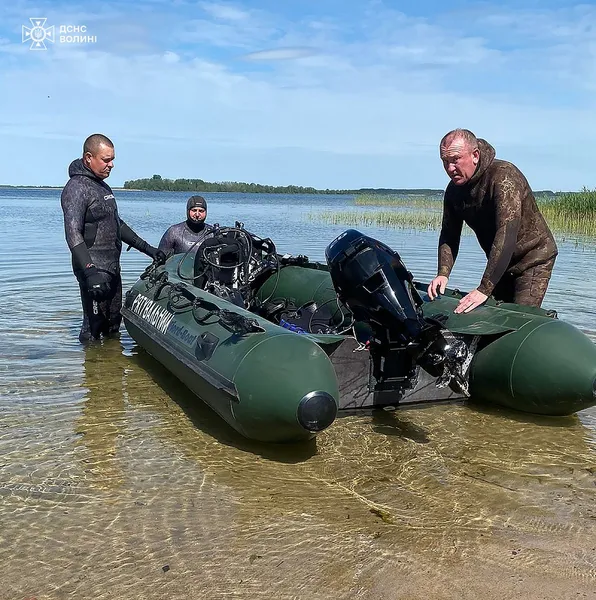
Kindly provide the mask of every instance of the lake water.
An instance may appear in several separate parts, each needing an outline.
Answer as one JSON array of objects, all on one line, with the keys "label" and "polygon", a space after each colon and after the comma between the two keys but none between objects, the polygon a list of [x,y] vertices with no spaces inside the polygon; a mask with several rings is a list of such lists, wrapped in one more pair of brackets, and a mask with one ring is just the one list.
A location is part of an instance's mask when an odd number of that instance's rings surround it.
[{"label": "lake water", "polygon": [[[596,408],[568,418],[538,418],[506,410],[457,405],[341,417],[312,444],[279,448],[245,441],[137,347],[122,327],[121,337],[84,348],[77,339],[82,314],[64,235],[59,190],[0,189],[0,556],[3,568],[0,599],[200,598],[293,599],[563,598],[596,597]],[[237,219],[257,235],[272,237],[279,250],[323,261],[326,244],[347,227],[325,225],[310,218],[317,211],[346,209],[351,197],[205,194],[209,202],[208,222],[232,226]],[[595,241],[558,238],[560,254],[544,305],[596,339],[596,308],[589,283],[596,279]],[[121,217],[154,246],[168,226],[184,219],[186,193],[116,192]],[[396,249],[417,279],[428,281],[435,274],[437,233],[361,228]],[[478,284],[486,262],[473,236],[465,237],[450,285],[469,290]],[[133,249],[122,256],[124,288],[131,286],[150,260]]]}]

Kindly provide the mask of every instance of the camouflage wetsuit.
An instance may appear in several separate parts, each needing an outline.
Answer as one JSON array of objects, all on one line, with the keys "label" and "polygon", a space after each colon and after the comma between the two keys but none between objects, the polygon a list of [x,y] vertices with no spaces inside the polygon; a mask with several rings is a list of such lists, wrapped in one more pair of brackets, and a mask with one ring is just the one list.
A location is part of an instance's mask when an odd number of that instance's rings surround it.
[{"label": "camouflage wetsuit", "polygon": [[[83,322],[79,337],[81,342],[106,334],[118,331],[121,322],[122,286],[120,271],[120,255],[123,242],[154,258],[157,250],[139,237],[125,222],[120,219],[114,195],[109,185],[97,177],[83,163],[82,159],[76,159],[69,166],[70,179],[62,191],[61,204],[64,216],[65,234],[67,243],[72,254],[72,263],[73,271],[79,283],[83,314]],[[106,295],[95,301],[89,290],[89,273],[94,273],[96,278],[101,277],[105,283]]]},{"label": "camouflage wetsuit", "polygon": [[443,220],[439,241],[438,275],[450,276],[458,251],[464,221],[474,232],[488,260],[478,291],[500,300],[533,306],[540,306],[545,295],[558,251],[554,238],[536,203],[533,193],[525,177],[516,166],[509,162],[495,159],[495,150],[487,141],[479,139],[480,160],[474,174],[466,184],[457,186],[451,181],[445,190]]},{"label": "camouflage wetsuit", "polygon": [[187,220],[183,222],[173,225],[167,229],[160,241],[158,248],[168,255],[185,253],[194,245],[193,251],[199,246],[200,242],[204,240],[213,229],[212,227],[204,222],[197,222],[192,220],[189,213],[192,207],[200,206],[206,209],[207,205],[206,200],[199,196],[193,196],[187,200]]}]

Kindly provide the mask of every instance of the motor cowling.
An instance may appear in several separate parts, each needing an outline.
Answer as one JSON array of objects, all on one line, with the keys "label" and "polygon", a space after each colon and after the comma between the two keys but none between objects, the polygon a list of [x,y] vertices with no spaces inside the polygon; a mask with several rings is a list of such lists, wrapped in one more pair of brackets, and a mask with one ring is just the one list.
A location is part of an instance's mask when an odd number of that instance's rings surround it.
[{"label": "motor cowling", "polygon": [[353,313],[356,320],[367,322],[375,329],[389,330],[407,342],[417,339],[426,325],[420,309],[423,301],[412,283],[413,279],[412,275],[405,266],[399,254],[381,242],[363,234],[355,229],[349,229],[336,238],[326,249],[325,253],[334,287],[339,297]]}]

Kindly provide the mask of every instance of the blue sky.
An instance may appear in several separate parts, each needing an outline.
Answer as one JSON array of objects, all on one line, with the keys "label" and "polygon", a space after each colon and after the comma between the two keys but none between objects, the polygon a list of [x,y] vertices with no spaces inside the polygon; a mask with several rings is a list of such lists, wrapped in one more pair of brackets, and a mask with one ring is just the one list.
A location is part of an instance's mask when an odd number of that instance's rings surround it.
[{"label": "blue sky", "polygon": [[[438,143],[445,131],[464,126],[495,145],[497,156],[516,163],[535,189],[571,190],[596,186],[596,5],[553,0],[453,1],[258,0],[233,2],[174,0],[105,1],[100,3],[16,0],[0,3],[0,184],[63,185],[69,162],[81,154],[82,140],[92,132],[106,133],[116,144],[116,164],[109,181],[115,187],[129,179],[151,176],[200,178],[212,181],[249,181],[277,185],[296,184],[327,188],[388,187],[444,187],[448,181],[438,157]],[[55,29],[55,43],[46,41],[47,51],[33,51],[22,40],[22,26],[41,16]],[[85,26],[96,43],[59,43],[59,25]]]}]

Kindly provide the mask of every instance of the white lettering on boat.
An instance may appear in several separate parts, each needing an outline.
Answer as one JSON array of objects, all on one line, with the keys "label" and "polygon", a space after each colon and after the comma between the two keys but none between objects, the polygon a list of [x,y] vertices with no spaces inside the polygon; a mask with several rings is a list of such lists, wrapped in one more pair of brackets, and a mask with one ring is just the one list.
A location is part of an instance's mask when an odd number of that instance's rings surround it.
[{"label": "white lettering on boat", "polygon": [[131,310],[163,334],[166,334],[168,327],[175,316],[152,300],[140,294],[138,294],[131,305]]}]

